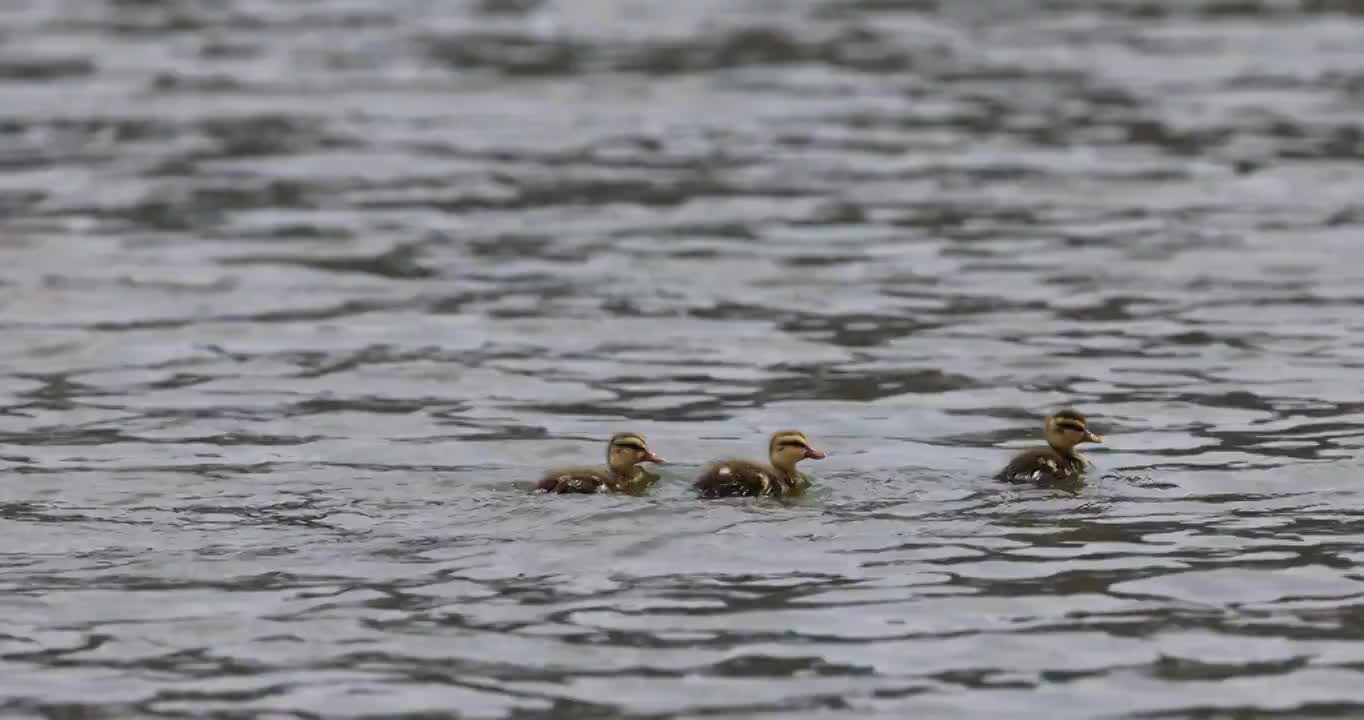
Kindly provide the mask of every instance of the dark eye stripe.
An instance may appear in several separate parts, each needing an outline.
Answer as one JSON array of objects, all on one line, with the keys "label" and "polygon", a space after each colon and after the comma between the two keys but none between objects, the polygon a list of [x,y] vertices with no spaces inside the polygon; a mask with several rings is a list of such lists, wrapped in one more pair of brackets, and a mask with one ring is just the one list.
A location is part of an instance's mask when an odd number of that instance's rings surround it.
[{"label": "dark eye stripe", "polygon": [[797,440],[783,440],[778,442],[778,447],[784,447],[793,446],[808,449],[808,446],[805,442]]},{"label": "dark eye stripe", "polygon": [[1087,432],[1087,427],[1077,422],[1070,422],[1062,421],[1056,423],[1056,427],[1063,429],[1076,430],[1074,431]]},{"label": "dark eye stripe", "polygon": [[640,450],[644,450],[647,448],[642,444],[637,441],[627,440],[615,442],[614,447],[625,447]]}]

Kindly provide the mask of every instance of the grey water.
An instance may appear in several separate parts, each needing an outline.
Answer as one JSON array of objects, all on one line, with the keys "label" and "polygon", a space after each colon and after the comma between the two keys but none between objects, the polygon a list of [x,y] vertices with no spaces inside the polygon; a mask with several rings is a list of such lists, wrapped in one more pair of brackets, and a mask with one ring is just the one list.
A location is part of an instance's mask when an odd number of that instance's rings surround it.
[{"label": "grey water", "polygon": [[[296,0],[8,0],[0,5],[0,716],[21,718],[246,717],[677,718],[1227,718],[1364,716],[1364,151],[1364,5],[1354,0]],[[816,487],[800,500],[697,501],[686,485],[708,458],[763,455],[769,431],[801,428],[830,458],[809,465]],[[1072,494],[991,481],[1013,450],[1039,440],[1041,417],[1060,406],[1079,407],[1109,442],[1094,449],[1088,486]],[[671,463],[649,497],[546,497],[526,492],[545,466],[599,461],[607,434],[640,430]]]}]

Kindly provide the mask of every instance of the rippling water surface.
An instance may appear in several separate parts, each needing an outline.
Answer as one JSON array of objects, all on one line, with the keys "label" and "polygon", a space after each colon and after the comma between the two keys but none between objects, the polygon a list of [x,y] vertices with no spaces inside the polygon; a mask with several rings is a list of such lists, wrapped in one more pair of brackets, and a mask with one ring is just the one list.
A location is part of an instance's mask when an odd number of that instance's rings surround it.
[{"label": "rippling water surface", "polygon": [[[1364,493],[1364,5],[1354,0],[975,0],[482,0],[9,0],[0,9],[0,715],[20,717],[329,717],[457,714],[468,718],[1343,717],[1364,714]],[[828,452],[811,495],[796,501],[695,501],[685,484],[708,457],[762,454],[768,431],[798,426]],[[1041,415],[1064,404],[1083,408],[1109,440],[1078,495],[1000,485],[988,479],[1013,449],[1037,438]],[[649,498],[527,496],[543,466],[597,460],[607,433],[638,429],[673,463]]]}]

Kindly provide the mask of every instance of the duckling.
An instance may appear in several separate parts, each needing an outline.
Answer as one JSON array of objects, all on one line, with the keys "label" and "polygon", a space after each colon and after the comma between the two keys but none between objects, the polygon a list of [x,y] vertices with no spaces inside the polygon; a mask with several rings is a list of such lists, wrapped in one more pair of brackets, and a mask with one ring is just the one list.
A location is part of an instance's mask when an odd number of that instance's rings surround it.
[{"label": "duckling", "polygon": [[1047,417],[1044,422],[1044,431],[1048,446],[1029,449],[1020,453],[997,475],[996,479],[1009,482],[1034,482],[1044,485],[1077,481],[1083,474],[1087,464],[1085,457],[1075,450],[1075,446],[1083,442],[1104,443],[1104,438],[1089,431],[1085,416],[1072,409],[1063,409]]},{"label": "duckling", "polygon": [[643,435],[632,432],[622,432],[612,436],[607,443],[607,462],[605,466],[589,467],[566,467],[548,470],[536,486],[537,492],[558,494],[625,493],[642,492],[659,479],[658,475],[647,471],[638,465],[645,462],[661,464],[667,461],[650,450]]},{"label": "duckling", "polygon": [[736,459],[719,460],[706,467],[695,483],[696,488],[704,499],[733,496],[779,496],[800,494],[809,484],[809,478],[796,470],[796,464],[805,459],[824,459],[826,454],[812,447],[804,433],[793,430],[774,432],[769,441],[769,465]]}]

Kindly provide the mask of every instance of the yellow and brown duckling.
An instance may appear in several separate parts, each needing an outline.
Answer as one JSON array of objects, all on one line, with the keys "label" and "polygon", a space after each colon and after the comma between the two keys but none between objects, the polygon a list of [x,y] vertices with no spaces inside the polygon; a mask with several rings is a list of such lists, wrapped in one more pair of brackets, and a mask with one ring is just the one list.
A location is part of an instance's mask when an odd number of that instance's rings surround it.
[{"label": "yellow and brown duckling", "polygon": [[812,446],[804,434],[796,430],[778,431],[771,436],[769,446],[769,465],[736,459],[719,460],[706,467],[695,483],[696,488],[704,498],[740,496],[782,496],[800,494],[809,484],[808,477],[797,471],[796,464],[805,459],[824,459],[826,455]]},{"label": "yellow and brown duckling", "polygon": [[666,461],[650,450],[643,435],[632,432],[623,432],[612,435],[607,446],[607,461],[605,466],[567,467],[548,470],[537,485],[537,492],[560,494],[631,493],[643,491],[659,479],[658,475],[647,471],[638,465],[645,462],[660,464]]},{"label": "yellow and brown duckling", "polygon": [[1075,482],[1081,478],[1086,468],[1087,460],[1074,448],[1081,443],[1103,443],[1103,438],[1089,430],[1087,420],[1084,415],[1072,409],[1063,409],[1047,417],[1044,422],[1044,431],[1048,446],[1029,449],[1020,453],[995,477],[999,480],[1017,483],[1034,482],[1042,485]]}]

